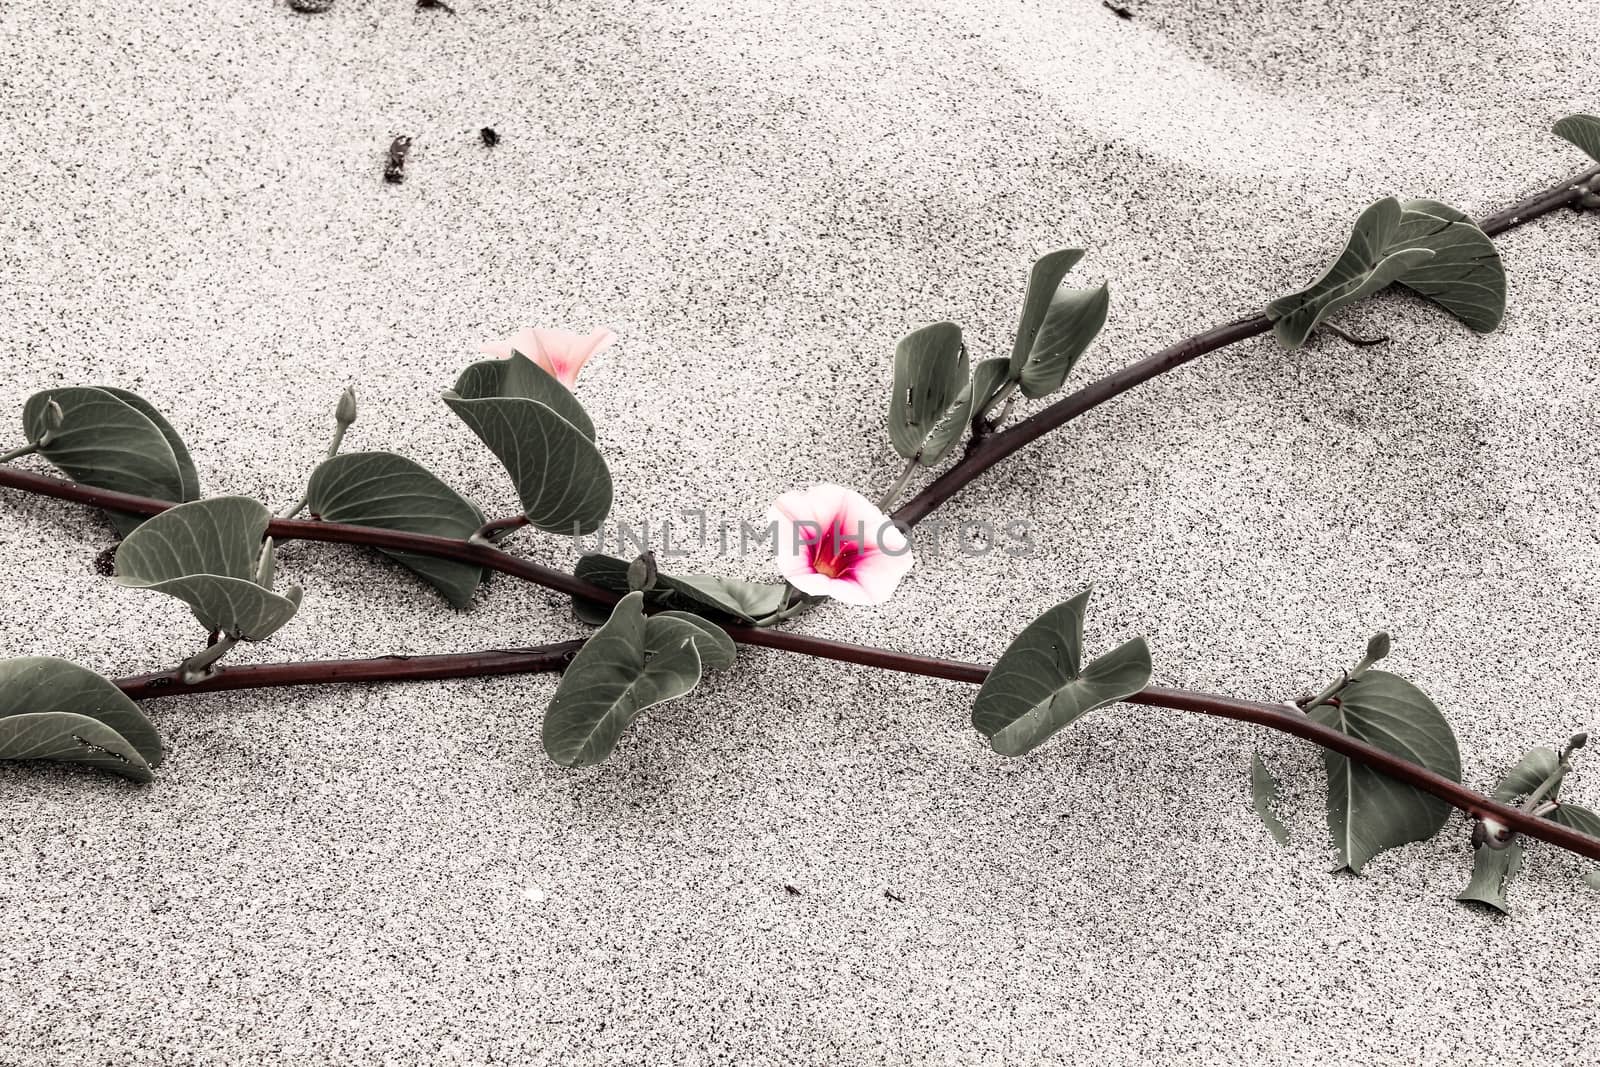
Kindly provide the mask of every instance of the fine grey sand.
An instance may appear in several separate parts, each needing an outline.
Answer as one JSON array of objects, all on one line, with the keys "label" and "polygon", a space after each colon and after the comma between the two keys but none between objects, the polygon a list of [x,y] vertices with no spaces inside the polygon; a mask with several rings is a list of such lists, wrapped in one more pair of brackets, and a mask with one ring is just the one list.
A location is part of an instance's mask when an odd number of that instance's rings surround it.
[{"label": "fine grey sand", "polygon": [[[24,398],[47,385],[109,383],[137,390],[169,415],[194,451],[206,489],[289,503],[321,453],[338,389],[354,381],[363,407],[347,447],[401,450],[498,515],[515,507],[503,472],[437,398],[483,342],[530,323],[619,332],[579,385],[617,483],[616,521],[658,523],[685,508],[754,521],[780,491],[828,480],[880,492],[897,466],[882,426],[895,338],[928,320],[960,321],[976,356],[1007,353],[1027,265],[1054,246],[1089,248],[1073,278],[1112,284],[1111,320],[1073,379],[1079,383],[1297,288],[1321,271],[1363,206],[1382,195],[1430,196],[1482,216],[1585,165],[1548,127],[1563,114],[1599,108],[1600,5],[1591,0],[1126,2],[1129,21],[1094,0],[532,1],[460,0],[456,17],[398,0],[340,0],[319,16],[274,3],[81,3],[0,5],[0,346],[12,448]],[[1097,711],[1028,759],[1002,760],[968,726],[972,688],[748,649],[690,698],[647,713],[600,769],[566,772],[539,751],[552,676],[190,697],[149,705],[171,753],[153,786],[41,765],[0,765],[0,1063],[1024,1063],[1044,1061],[1590,1063],[1600,1056],[1600,902],[1574,856],[1533,846],[1508,920],[1453,903],[1470,870],[1466,822],[1375,860],[1361,878],[1332,874],[1315,750],[1235,724],[1124,705]],[[796,629],[923,654],[990,661],[1033,615],[1093,582],[1089,650],[1146,634],[1160,683],[1276,701],[1320,684],[1380,627],[1395,634],[1393,666],[1429,691],[1455,723],[1468,782],[1483,789],[1530,744],[1556,742],[1594,717],[1599,655],[1595,473],[1600,224],[1562,212],[1499,240],[1511,287],[1503,329],[1481,338],[1420,301],[1386,293],[1340,319],[1388,346],[1241,344],[1137,390],[1024,451],[943,509],[949,521],[1031,522],[1037,558],[924,552],[896,599],[879,608],[827,607]],[[84,507],[0,493],[0,655],[60,654],[112,676],[170,667],[202,638],[178,602],[116,587],[93,566],[113,530]],[[579,635],[561,598],[500,578],[460,615],[390,562],[338,546],[288,543],[279,578],[307,588],[299,618],[236,662],[507,647]],[[1249,809],[1249,754],[1259,746],[1284,779],[1292,847],[1279,851]],[[770,561],[696,548],[677,567],[768,578]],[[415,138],[403,185],[381,182],[384,151],[397,133]],[[521,532],[515,550],[569,568],[569,541]],[[1600,765],[1590,761],[1567,791],[1600,803]]]}]

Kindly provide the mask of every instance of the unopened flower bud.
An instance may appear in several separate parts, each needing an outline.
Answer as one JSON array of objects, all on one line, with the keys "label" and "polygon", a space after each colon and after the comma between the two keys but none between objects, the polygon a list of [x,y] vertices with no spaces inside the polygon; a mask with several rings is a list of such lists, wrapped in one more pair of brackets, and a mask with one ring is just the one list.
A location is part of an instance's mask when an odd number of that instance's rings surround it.
[{"label": "unopened flower bud", "polygon": [[60,405],[54,398],[47,402],[43,415],[44,429],[37,443],[41,447],[49,444],[61,430],[64,424],[64,411]]},{"label": "unopened flower bud", "polygon": [[337,405],[335,416],[337,422],[342,426],[349,426],[357,420],[357,406],[356,397],[353,387],[347,386],[342,392]]},{"label": "unopened flower bud", "polygon": [[1585,746],[1588,739],[1587,731],[1581,731],[1572,735],[1567,744],[1568,750],[1576,750]]},{"label": "unopened flower bud", "polygon": [[658,573],[654,553],[648,550],[629,564],[627,575],[629,591],[644,591],[654,587]]},{"label": "unopened flower bud", "polygon": [[1371,662],[1376,662],[1382,660],[1389,654],[1391,647],[1390,635],[1386,632],[1380,631],[1369,639],[1367,650],[1367,659]]}]

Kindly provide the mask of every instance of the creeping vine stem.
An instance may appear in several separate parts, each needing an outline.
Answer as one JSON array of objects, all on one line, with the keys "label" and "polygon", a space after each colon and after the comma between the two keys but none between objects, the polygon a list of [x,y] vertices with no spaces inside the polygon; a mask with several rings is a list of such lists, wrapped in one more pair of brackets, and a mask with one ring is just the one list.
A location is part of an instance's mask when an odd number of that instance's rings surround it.
[{"label": "creeping vine stem", "polygon": [[[199,677],[182,669],[120,679],[116,684],[132,698],[141,699],[238,689],[333,683],[454,678],[561,670],[584,643],[577,640],[529,648],[427,656],[402,656],[225,667]],[[1418,788],[1479,819],[1491,818],[1513,830],[1600,861],[1600,841],[1526,810],[1496,801],[1459,783],[1321,723],[1291,707],[1184,690],[1149,687],[1126,699],[1129,703],[1194,712],[1267,727],[1313,742]],[[895,513],[895,520],[913,526],[996,463],[1084,412],[1190,360],[1271,330],[1271,320],[1260,315],[1231,322],[1190,337],[1090,384],[1010,428],[974,439],[963,458]],[[515,557],[487,542],[487,535],[461,540],[347,524],[283,518],[270,522],[268,537],[353,544],[455,560],[495,570],[565,594],[611,604],[619,595],[564,572]],[[737,642],[889,670],[968,683],[981,683],[989,671],[985,665],[919,656],[773,629],[731,625],[723,628]],[[122,512],[153,515],[173,506],[171,502],[96,488],[0,465],[0,486]],[[1599,166],[1482,220],[1480,227],[1492,236],[1566,206],[1582,206],[1588,184],[1600,178]],[[497,521],[479,534],[506,532],[520,523]]]}]

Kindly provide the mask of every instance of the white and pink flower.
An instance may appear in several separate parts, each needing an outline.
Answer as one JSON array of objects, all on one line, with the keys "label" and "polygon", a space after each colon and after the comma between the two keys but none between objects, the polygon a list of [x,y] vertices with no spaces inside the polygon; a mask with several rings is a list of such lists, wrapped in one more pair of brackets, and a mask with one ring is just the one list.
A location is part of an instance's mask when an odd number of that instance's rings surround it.
[{"label": "white and pink flower", "polygon": [[794,586],[807,595],[831,597],[849,604],[868,605],[887,601],[914,563],[910,545],[904,533],[873,503],[855,491],[833,484],[820,484],[805,490],[793,490],[779,497],[768,513],[768,521],[777,523],[776,557],[779,571]]},{"label": "white and pink flower", "polygon": [[615,342],[617,338],[613,331],[602,327],[585,336],[568,330],[525,327],[503,340],[485,343],[481,347],[482,352],[494,358],[509,358],[514,352],[518,352],[551,374],[570,390],[575,388],[579,372],[589,359]]}]

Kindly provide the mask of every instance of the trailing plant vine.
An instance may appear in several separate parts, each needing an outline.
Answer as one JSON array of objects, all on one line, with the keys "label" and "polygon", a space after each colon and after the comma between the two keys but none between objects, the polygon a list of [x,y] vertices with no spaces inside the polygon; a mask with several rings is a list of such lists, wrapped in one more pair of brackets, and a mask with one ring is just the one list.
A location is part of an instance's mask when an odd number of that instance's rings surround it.
[{"label": "trailing plant vine", "polygon": [[[1065,284],[1086,253],[1066,248],[1042,256],[1030,271],[1010,355],[973,362],[961,327],[940,321],[908,333],[895,349],[886,430],[904,465],[876,503],[846,487],[823,485],[783,494],[767,514],[780,583],[662,572],[648,553],[632,560],[590,553],[569,574],[509,553],[499,543],[521,525],[576,536],[599,529],[611,511],[614,487],[591,420],[574,393],[580,368],[615,337],[530,329],[487,347],[442,399],[503,465],[520,507],[494,521],[418,462],[387,451],[342,453],[343,437],[358,415],[353,391],[340,396],[328,455],[310,474],[302,499],[276,514],[245,496],[205,497],[183,439],[154,406],[112,386],[54,388],[32,395],[22,409],[25,444],[0,457],[0,486],[102,508],[124,538],[114,554],[117,583],[183,600],[201,627],[200,648],[168,671],[111,680],[59,658],[29,657],[0,661],[0,759],[74,762],[147,783],[164,756],[159,735],[137,701],[243,688],[563,672],[543,719],[543,749],[558,764],[575,767],[601,763],[645,709],[692,692],[705,671],[731,668],[739,643],[979,685],[972,724],[998,754],[1023,757],[1092,710],[1119,701],[1186,710],[1268,727],[1319,744],[1326,762],[1328,827],[1342,866],[1356,873],[1378,852],[1437,834],[1454,806],[1472,817],[1473,873],[1459,899],[1507,911],[1505,892],[1532,837],[1600,861],[1600,816],[1562,795],[1588,733],[1530,751],[1488,796],[1462,784],[1459,748],[1446,717],[1416,684],[1376,667],[1390,652],[1386,633],[1370,638],[1364,655],[1315,693],[1279,705],[1150,686],[1153,654],[1141,636],[1091,658],[1082,645],[1089,589],[1031,620],[992,667],[810,637],[780,625],[827,602],[872,603],[887,599],[913,564],[912,528],[999,461],[1097,405],[1200,356],[1269,331],[1288,350],[1319,332],[1364,345],[1330,319],[1351,303],[1395,283],[1415,291],[1479,333],[1497,328],[1506,304],[1505,274],[1491,237],[1560,209],[1600,208],[1600,165],[1477,223],[1435,200],[1379,199],[1358,216],[1342,253],[1307,287],[1269,302],[1263,312],[1194,335],[1010,422],[1017,396],[1036,401],[1059,393],[1110,313],[1110,287]],[[570,595],[577,619],[599,627],[590,638],[523,649],[236,666],[223,662],[238,642],[266,640],[295,617],[302,589],[274,590],[274,544],[289,538],[362,545],[391,556],[459,609],[470,604],[487,572],[499,572]],[[1272,837],[1285,843],[1274,774],[1257,753],[1250,774],[1254,806]],[[1600,119],[1580,114],[1559,121],[1554,131],[1600,162]],[[49,461],[66,479],[9,465],[27,454]],[[944,464],[960,455],[897,509],[890,511],[919,474]]]}]

